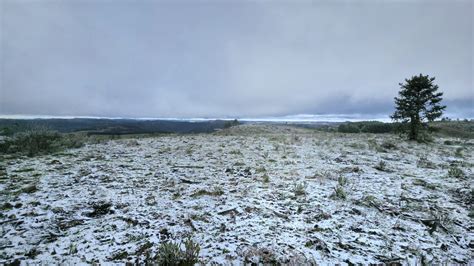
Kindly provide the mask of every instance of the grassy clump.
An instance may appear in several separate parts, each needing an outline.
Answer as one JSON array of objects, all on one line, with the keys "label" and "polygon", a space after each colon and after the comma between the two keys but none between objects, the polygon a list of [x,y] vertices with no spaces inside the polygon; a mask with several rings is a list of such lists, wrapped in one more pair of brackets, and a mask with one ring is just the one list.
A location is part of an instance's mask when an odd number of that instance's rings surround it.
[{"label": "grassy clump", "polygon": [[428,182],[422,179],[415,179],[414,181],[413,179],[413,184],[416,185],[425,187],[432,190],[436,189],[437,187],[436,185]]},{"label": "grassy clump", "polygon": [[297,183],[299,184],[295,184],[293,188],[293,193],[296,195],[294,196],[299,196],[306,195],[306,187],[304,183]]},{"label": "grassy clump", "polygon": [[463,149],[462,147],[458,147],[455,151],[455,156],[461,158],[463,157]]},{"label": "grassy clump", "polygon": [[343,176],[339,176],[337,180],[338,182],[337,186],[334,188],[334,192],[332,193],[330,197],[334,199],[339,199],[344,200],[347,198],[347,194],[344,188],[348,183],[348,182],[347,178]]},{"label": "grassy clump", "polygon": [[[199,244],[195,243],[190,238],[182,243],[172,243],[170,242],[161,244],[158,250],[158,252],[152,264],[163,265],[176,265],[189,266],[194,265],[199,262],[199,256],[200,248]],[[181,249],[181,246],[184,246],[184,250]]]},{"label": "grassy clump", "polygon": [[424,168],[435,169],[437,168],[436,164],[428,160],[427,156],[421,156],[417,161],[417,167],[420,168]]},{"label": "grassy clump", "polygon": [[397,147],[393,142],[386,140],[388,141],[384,141],[380,146],[385,149],[388,150],[393,150],[397,149]]},{"label": "grassy clump", "polygon": [[450,177],[459,178],[463,178],[464,176],[464,172],[459,168],[455,166],[452,166],[448,171],[448,176]]},{"label": "grassy clump", "polygon": [[382,171],[388,171],[387,165],[385,161],[381,160],[380,160],[378,164],[375,166],[373,167],[377,170]]},{"label": "grassy clump", "polygon": [[359,202],[360,204],[365,206],[379,208],[379,207],[381,204],[381,203],[375,196],[371,195],[365,195]]},{"label": "grassy clump", "polygon": [[339,186],[345,186],[347,183],[348,182],[346,177],[342,176],[339,176],[338,178],[338,182]]},{"label": "grassy clump", "polygon": [[266,173],[267,172],[266,168],[262,166],[262,167],[257,168],[255,171],[257,173]]},{"label": "grassy clump", "polygon": [[265,183],[269,183],[270,182],[270,178],[268,174],[265,173],[262,177],[262,181]]},{"label": "grassy clump", "polygon": [[347,195],[343,187],[339,185],[334,189],[333,195],[332,193],[331,198],[335,199],[339,199],[344,200],[347,198]]},{"label": "grassy clump", "polygon": [[76,148],[81,147],[84,143],[84,139],[81,135],[73,134],[63,134],[43,128],[35,128],[14,134],[13,136],[5,139],[0,143],[0,153],[8,154],[17,153],[25,154],[29,156],[33,156],[41,154],[46,154],[60,151],[67,148]]},{"label": "grassy clump", "polygon": [[230,154],[235,155],[243,155],[241,151],[239,150],[232,150],[228,153]]},{"label": "grassy clump", "polygon": [[224,194],[224,191],[219,187],[215,187],[213,191],[209,191],[204,189],[201,189],[197,191],[192,194],[191,193],[191,197],[198,197],[207,195],[208,196],[220,196]]}]

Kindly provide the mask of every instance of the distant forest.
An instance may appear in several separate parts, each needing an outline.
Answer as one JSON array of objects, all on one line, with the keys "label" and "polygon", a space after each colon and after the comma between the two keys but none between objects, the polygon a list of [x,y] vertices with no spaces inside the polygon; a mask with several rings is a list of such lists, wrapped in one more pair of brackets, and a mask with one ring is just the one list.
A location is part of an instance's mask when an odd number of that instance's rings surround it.
[{"label": "distant forest", "polygon": [[88,119],[78,118],[76,119],[0,119],[0,133],[8,135],[34,128],[45,128],[63,133],[82,132],[86,132],[90,135],[113,135],[136,134],[169,133],[208,133],[223,128],[227,125],[228,121],[219,120],[194,122],[184,121],[152,120],[115,119]]},{"label": "distant forest", "polygon": [[[175,133],[179,134],[200,133],[209,133],[241,124],[248,124],[252,123],[265,124],[289,125],[324,131],[346,133],[397,133],[400,126],[398,123],[386,123],[375,121],[347,122],[244,122],[236,120],[183,121],[177,120],[145,120],[123,119],[97,119],[78,118],[74,119],[0,119],[0,135],[10,136],[29,129],[41,128],[64,133],[82,132],[91,135],[117,135]],[[447,136],[465,138],[474,138],[474,121],[465,120],[461,121],[437,121],[426,124],[426,127],[432,132]]]}]

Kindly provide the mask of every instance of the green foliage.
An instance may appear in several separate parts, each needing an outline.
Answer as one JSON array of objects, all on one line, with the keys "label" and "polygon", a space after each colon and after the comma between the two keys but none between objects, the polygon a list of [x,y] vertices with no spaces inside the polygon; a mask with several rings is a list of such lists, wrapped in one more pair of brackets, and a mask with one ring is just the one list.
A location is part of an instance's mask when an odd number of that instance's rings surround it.
[{"label": "green foliage", "polygon": [[268,174],[264,173],[266,174],[263,174],[262,179],[263,182],[265,183],[269,183],[270,182],[270,178]]},{"label": "green foliage", "polygon": [[400,83],[401,89],[398,97],[395,97],[395,101],[396,109],[394,113],[391,117],[394,121],[398,121],[404,124],[408,124],[410,127],[401,127],[402,131],[407,134],[410,140],[419,140],[421,131],[426,128],[425,121],[433,121],[442,116],[443,110],[447,107],[440,104],[441,100],[442,92],[437,92],[438,86],[433,83],[435,79],[434,77],[424,76],[421,74],[405,80],[406,84]]},{"label": "green foliage", "polygon": [[159,246],[158,252],[156,261],[158,265],[179,265],[179,264],[181,260],[182,252],[179,246],[179,244],[168,242],[169,243],[164,243]]},{"label": "green foliage", "polygon": [[4,127],[0,129],[0,135],[8,136],[12,136],[14,133],[14,129],[10,127]]},{"label": "green foliage", "polygon": [[330,196],[332,197],[330,198],[339,199],[345,200],[347,197],[347,195],[343,187],[339,185],[335,188],[335,189],[334,193]]},{"label": "green foliage", "polygon": [[[181,266],[190,266],[195,264],[199,262],[199,256],[200,248],[199,244],[196,243],[189,239],[179,244],[170,242],[161,244],[159,248],[153,264],[168,266],[180,265]],[[181,249],[181,246],[184,246],[184,250]]]},{"label": "green foliage", "polygon": [[385,123],[377,121],[363,121],[359,122],[349,122],[341,124],[338,127],[338,132],[345,133],[392,133],[396,131],[397,125],[393,123]]},{"label": "green foliage", "polygon": [[224,128],[229,128],[231,127],[240,125],[240,122],[236,119],[235,119],[231,121],[225,121],[224,124]]},{"label": "green foliage", "polygon": [[333,193],[330,197],[334,199],[338,199],[345,200],[347,197],[347,195],[344,189],[348,182],[346,177],[342,176],[339,176],[337,182],[338,180],[338,185],[334,188],[334,192]]},{"label": "green foliage", "polygon": [[450,177],[459,178],[463,178],[464,176],[464,172],[459,168],[455,166],[452,166],[448,171],[448,176]]},{"label": "green foliage", "polygon": [[361,131],[359,127],[354,123],[352,123],[348,122],[350,123],[345,123],[338,126],[338,132],[345,133],[360,133]]},{"label": "green foliage", "polygon": [[40,154],[50,153],[59,151],[65,148],[76,148],[80,147],[84,144],[84,140],[83,136],[71,134],[67,135],[63,134],[43,128],[35,128],[14,134],[12,137],[7,138],[0,143],[0,153],[22,153],[30,156],[34,156]]},{"label": "green foliage", "polygon": [[347,178],[343,176],[339,176],[338,179],[338,184],[341,186],[345,186],[347,183]]}]

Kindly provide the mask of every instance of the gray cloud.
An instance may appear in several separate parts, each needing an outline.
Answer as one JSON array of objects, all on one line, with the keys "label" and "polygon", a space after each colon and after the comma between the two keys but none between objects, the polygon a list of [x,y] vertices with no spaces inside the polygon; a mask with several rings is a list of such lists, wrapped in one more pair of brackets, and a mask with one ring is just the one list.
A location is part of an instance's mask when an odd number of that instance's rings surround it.
[{"label": "gray cloud", "polygon": [[266,116],[305,113],[344,113],[389,114],[393,109],[393,100],[403,79],[419,73],[435,75],[448,105],[448,111],[462,116],[473,117],[474,88],[473,83],[473,6],[471,1],[388,1],[381,3],[377,1],[251,2],[180,1],[176,2],[150,1],[21,1],[3,0],[0,4],[1,26],[0,114],[81,115],[147,117],[246,116]]}]

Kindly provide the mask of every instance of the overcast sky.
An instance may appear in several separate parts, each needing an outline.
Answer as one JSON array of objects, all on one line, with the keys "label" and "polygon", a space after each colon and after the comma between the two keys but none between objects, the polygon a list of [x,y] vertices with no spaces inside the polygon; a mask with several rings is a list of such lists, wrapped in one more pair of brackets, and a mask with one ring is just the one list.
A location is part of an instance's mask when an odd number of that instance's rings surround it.
[{"label": "overcast sky", "polygon": [[393,98],[399,90],[398,83],[413,75],[421,73],[435,76],[450,113],[459,117],[474,117],[473,52],[473,6],[472,1],[270,1],[118,1],[107,0],[47,1],[0,0],[0,114],[147,117],[254,117],[302,114],[344,114],[389,115],[393,110]]}]

